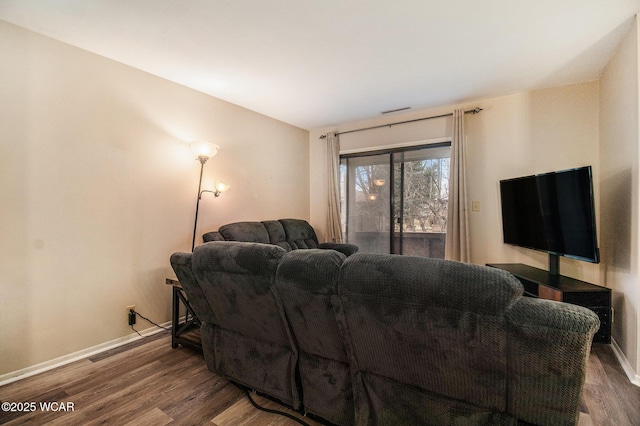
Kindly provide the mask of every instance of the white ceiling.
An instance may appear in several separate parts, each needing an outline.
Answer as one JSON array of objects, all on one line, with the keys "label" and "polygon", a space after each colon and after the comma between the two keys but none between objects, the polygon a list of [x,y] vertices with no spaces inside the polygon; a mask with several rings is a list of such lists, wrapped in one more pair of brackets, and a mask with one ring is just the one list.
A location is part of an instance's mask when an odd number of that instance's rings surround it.
[{"label": "white ceiling", "polygon": [[640,0],[308,0],[0,0],[0,19],[10,22],[305,129],[325,127],[345,122],[378,116],[380,112],[409,106],[413,109],[454,104],[488,97],[597,79],[640,7]]}]

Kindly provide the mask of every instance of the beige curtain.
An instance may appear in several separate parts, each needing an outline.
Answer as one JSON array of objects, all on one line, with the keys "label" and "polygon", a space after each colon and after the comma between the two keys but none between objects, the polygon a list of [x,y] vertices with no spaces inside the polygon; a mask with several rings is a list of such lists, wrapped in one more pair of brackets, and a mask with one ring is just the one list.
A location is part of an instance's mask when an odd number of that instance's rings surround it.
[{"label": "beige curtain", "polygon": [[468,218],[465,168],[466,170],[464,120],[465,114],[463,109],[456,109],[453,114],[453,135],[451,145],[451,155],[449,185],[448,218],[446,235],[445,254],[445,259],[470,262],[469,222]]},{"label": "beige curtain", "polygon": [[327,133],[326,137],[327,151],[328,177],[328,205],[327,222],[326,241],[333,242],[343,242],[340,211],[339,178],[339,166],[340,162],[339,155],[340,150],[338,137],[333,133]]}]

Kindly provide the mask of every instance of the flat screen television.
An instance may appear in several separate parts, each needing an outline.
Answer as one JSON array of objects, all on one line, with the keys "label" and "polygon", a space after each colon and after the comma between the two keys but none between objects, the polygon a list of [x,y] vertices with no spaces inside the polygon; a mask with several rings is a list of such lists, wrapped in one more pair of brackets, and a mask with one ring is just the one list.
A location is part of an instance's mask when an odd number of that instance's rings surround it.
[{"label": "flat screen television", "polygon": [[553,275],[558,275],[559,256],[595,263],[599,263],[599,252],[597,242],[593,187],[591,166],[515,178],[500,181],[500,187],[504,243],[549,253],[549,272]]}]

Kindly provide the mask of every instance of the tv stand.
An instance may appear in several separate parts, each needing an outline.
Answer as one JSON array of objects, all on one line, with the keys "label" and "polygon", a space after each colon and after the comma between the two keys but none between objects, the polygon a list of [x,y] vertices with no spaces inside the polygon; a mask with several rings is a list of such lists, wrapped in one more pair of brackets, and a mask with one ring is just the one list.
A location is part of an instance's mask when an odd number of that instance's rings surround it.
[{"label": "tv stand", "polygon": [[593,343],[611,343],[611,290],[607,288],[596,285],[561,275],[552,275],[547,271],[522,264],[487,264],[487,266],[504,270],[511,273],[523,284],[525,296],[570,303],[588,308],[595,312],[598,316],[601,324],[593,339]]},{"label": "tv stand", "polygon": [[549,262],[549,275],[555,276],[559,276],[559,256],[555,254],[550,253],[548,254]]}]

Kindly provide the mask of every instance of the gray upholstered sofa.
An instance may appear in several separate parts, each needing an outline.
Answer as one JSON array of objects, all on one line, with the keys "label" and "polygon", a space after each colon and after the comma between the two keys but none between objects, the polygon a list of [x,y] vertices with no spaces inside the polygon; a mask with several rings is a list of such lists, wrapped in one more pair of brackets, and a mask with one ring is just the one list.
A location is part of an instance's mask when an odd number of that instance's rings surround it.
[{"label": "gray upholstered sofa", "polygon": [[487,424],[506,425],[527,424],[556,425],[575,424],[592,337],[599,325],[597,315],[584,308],[563,303],[522,297],[523,287],[512,275],[498,269],[441,260],[400,256],[357,253],[348,257],[334,250],[286,250],[275,245],[225,241],[202,244],[191,253],[174,253],[170,261],[202,323],[203,350],[208,367],[222,376],[277,399],[287,405],[339,425],[394,425],[401,424],[470,425]]},{"label": "gray upholstered sofa", "polygon": [[220,227],[218,231],[208,232],[203,235],[203,242],[220,241],[230,241],[251,242],[278,245],[288,251],[299,249],[331,249],[339,251],[348,256],[358,251],[358,247],[352,244],[340,243],[319,243],[314,229],[307,221],[299,219],[280,219],[257,222],[246,221],[227,224]]}]

